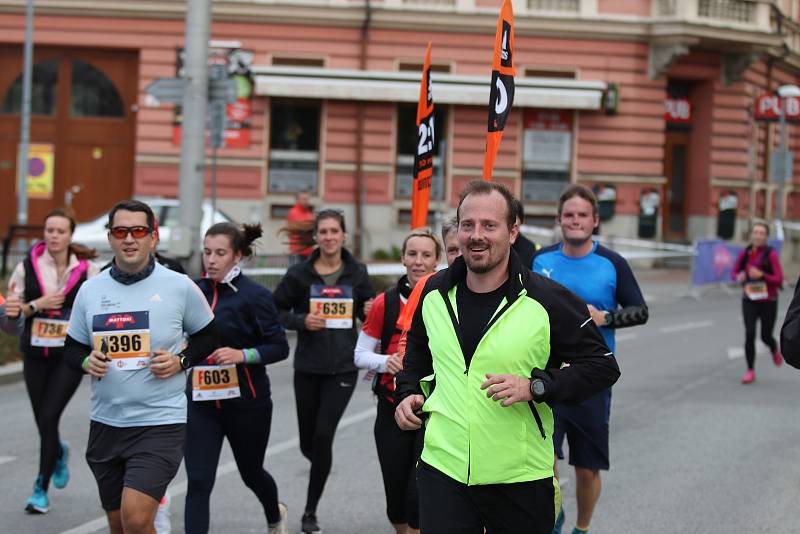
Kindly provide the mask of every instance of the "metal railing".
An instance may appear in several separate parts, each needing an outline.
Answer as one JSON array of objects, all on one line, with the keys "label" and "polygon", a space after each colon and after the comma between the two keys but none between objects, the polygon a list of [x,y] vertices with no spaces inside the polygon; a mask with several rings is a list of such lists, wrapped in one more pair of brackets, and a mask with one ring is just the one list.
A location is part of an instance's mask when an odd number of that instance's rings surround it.
[{"label": "metal railing", "polygon": [[751,0],[698,0],[697,12],[698,18],[704,18],[722,21],[750,24],[756,22],[756,11],[757,3]]}]

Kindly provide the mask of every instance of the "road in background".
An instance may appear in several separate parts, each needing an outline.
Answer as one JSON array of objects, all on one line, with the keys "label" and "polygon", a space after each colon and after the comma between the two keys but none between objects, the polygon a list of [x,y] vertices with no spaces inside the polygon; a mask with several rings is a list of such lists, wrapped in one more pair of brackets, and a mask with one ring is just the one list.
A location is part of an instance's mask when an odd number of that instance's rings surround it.
[{"label": "road in background", "polygon": [[[611,433],[612,470],[604,476],[603,492],[592,528],[592,533],[736,533],[800,531],[794,513],[800,493],[800,423],[795,413],[800,372],[785,365],[776,369],[767,355],[759,355],[756,366],[758,381],[749,387],[738,384],[745,366],[742,354],[743,332],[739,294],[718,290],[707,291],[699,301],[682,296],[686,286],[670,277],[643,276],[643,287],[651,307],[650,324],[618,332],[618,357],[623,375],[613,394]],[[43,516],[27,516],[22,509],[31,489],[38,460],[38,439],[23,383],[0,386],[0,481],[0,532],[29,533],[86,533],[104,530],[104,523],[93,478],[83,458],[88,430],[88,383],[87,379],[66,411],[62,424],[63,437],[72,444],[72,479],[66,490],[51,489],[51,512]],[[333,470],[317,514],[326,534],[376,534],[393,532],[385,517],[385,505],[372,432],[375,404],[367,383],[359,383],[336,439]],[[275,409],[266,465],[278,482],[281,498],[289,505],[292,532],[299,532],[299,519],[305,499],[308,464],[298,451],[291,365],[289,361],[270,367]],[[265,532],[262,509],[252,493],[241,483],[226,444],[212,498],[212,532],[232,533]],[[172,484],[172,532],[183,532],[184,469]],[[562,461],[567,526],[570,530],[575,520],[574,475]],[[782,321],[791,292],[782,293],[778,326]]]}]

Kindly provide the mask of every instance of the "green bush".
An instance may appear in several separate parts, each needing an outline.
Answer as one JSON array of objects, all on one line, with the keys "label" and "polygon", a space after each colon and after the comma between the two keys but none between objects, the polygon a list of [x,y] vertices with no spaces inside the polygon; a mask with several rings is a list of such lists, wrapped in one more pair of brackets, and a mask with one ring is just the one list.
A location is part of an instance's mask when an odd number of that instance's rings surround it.
[{"label": "green bush", "polygon": [[378,261],[399,261],[401,258],[401,251],[399,247],[393,244],[389,251],[380,248],[373,251],[372,259]]}]

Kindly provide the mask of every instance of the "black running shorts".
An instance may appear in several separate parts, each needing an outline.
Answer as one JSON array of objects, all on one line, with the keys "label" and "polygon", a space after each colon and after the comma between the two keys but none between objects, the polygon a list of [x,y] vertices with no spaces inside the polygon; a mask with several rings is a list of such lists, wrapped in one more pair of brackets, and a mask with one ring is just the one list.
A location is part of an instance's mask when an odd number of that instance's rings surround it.
[{"label": "black running shorts", "polygon": [[120,510],[123,486],[145,493],[159,502],[165,493],[167,487],[176,474],[183,457],[185,430],[185,424],[178,424],[136,427],[114,427],[91,420],[89,440],[86,455],[87,461],[97,481],[100,499],[104,511]]}]

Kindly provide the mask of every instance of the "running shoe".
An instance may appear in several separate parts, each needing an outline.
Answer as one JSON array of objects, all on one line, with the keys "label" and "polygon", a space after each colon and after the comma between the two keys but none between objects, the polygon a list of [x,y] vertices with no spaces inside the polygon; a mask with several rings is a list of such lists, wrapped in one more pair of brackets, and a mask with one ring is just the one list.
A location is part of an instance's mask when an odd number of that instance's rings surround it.
[{"label": "running shoe", "polygon": [[44,490],[42,477],[41,475],[36,478],[31,497],[27,501],[25,511],[32,514],[43,514],[49,512],[49,499],[46,490]]},{"label": "running shoe", "polygon": [[323,531],[319,526],[316,515],[313,513],[307,512],[303,514],[301,521],[301,532],[304,534],[319,534]]},{"label": "running shoe", "polygon": [[575,527],[572,532],[572,534],[588,534],[589,532],[589,530],[580,530],[579,528]]},{"label": "running shoe", "polygon": [[756,377],[754,371],[755,370],[750,369],[742,376],[741,381],[742,384],[749,384],[755,381]]},{"label": "running shoe", "polygon": [[561,534],[562,527],[565,521],[565,516],[562,508],[560,510],[555,522],[553,530],[552,529],[552,534]]},{"label": "running shoe", "polygon": [[780,349],[776,348],[772,353],[774,365],[777,367],[781,366],[783,362],[783,358]]},{"label": "running shoe", "polygon": [[61,441],[61,454],[56,462],[52,477],[52,481],[55,488],[61,489],[65,488],[69,481],[70,476],[68,466],[69,447],[67,443]]},{"label": "running shoe", "polygon": [[280,521],[276,524],[268,527],[268,534],[288,534],[288,511],[287,506],[283,503],[279,501],[278,505],[280,516]]}]

